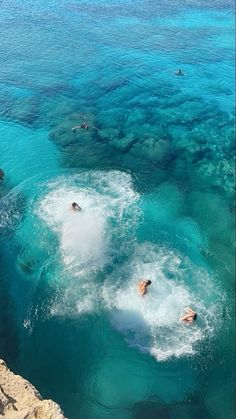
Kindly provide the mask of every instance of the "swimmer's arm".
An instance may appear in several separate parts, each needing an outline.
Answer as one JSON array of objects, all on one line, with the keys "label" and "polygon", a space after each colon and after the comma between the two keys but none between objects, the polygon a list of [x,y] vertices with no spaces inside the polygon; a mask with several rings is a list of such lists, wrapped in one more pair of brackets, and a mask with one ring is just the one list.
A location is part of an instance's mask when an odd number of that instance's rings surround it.
[{"label": "swimmer's arm", "polygon": [[190,314],[191,313],[195,313],[190,307],[186,307],[188,308],[185,308],[185,311]]},{"label": "swimmer's arm", "polygon": [[79,125],[74,127],[73,126],[72,131],[76,131],[76,130],[81,128],[81,125]]},{"label": "swimmer's arm", "polygon": [[187,314],[185,315],[181,317],[180,316],[180,321],[187,321],[189,317],[189,314]]}]

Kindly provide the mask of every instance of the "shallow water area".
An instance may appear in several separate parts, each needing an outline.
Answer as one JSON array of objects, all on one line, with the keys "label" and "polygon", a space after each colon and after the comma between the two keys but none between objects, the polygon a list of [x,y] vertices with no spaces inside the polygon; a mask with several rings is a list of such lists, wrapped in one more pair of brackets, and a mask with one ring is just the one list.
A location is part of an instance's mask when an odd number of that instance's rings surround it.
[{"label": "shallow water area", "polygon": [[[42,395],[59,402],[69,419],[134,419],[152,418],[234,419],[233,371],[234,329],[234,223],[235,155],[233,99],[233,5],[231,1],[215,0],[208,4],[202,1],[158,2],[121,0],[53,1],[49,4],[38,0],[33,3],[3,0],[1,4],[0,149],[0,166],[6,174],[0,181],[1,272],[0,277],[0,354],[14,371],[23,375],[37,386]],[[188,305],[198,312],[197,322],[189,326],[178,321]],[[144,298],[139,295],[136,285],[143,278],[153,281]],[[90,129],[71,130],[85,119]],[[77,202],[83,210],[76,212],[72,211],[71,202]],[[179,67],[184,76],[174,74]]]}]

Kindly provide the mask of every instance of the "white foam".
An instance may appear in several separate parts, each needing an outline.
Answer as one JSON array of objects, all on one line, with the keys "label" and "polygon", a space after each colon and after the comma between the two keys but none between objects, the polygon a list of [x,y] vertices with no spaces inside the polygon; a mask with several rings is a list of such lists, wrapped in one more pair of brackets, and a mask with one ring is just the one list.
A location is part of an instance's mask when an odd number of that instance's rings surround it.
[{"label": "white foam", "polygon": [[[87,172],[66,178],[62,177],[47,185],[48,190],[39,203],[37,213],[55,234],[59,244],[59,261],[57,284],[63,290],[55,300],[51,308],[51,315],[76,315],[97,311],[103,306],[108,313],[113,327],[123,334],[128,344],[143,352],[149,353],[159,360],[193,354],[196,349],[196,343],[213,333],[219,320],[219,299],[211,278],[206,272],[191,264],[189,260],[166,248],[159,248],[148,243],[135,245],[135,229],[138,224],[139,212],[137,203],[138,195],[133,190],[131,177],[126,173],[114,172]],[[179,318],[184,312],[184,308],[189,306],[198,312],[198,320],[190,326],[179,322]],[[151,279],[152,283],[147,295],[142,298],[137,291],[137,284],[141,278]],[[131,257],[123,266],[119,265],[116,270],[113,263],[115,255]],[[108,262],[115,269],[104,283],[105,267]],[[83,211],[75,213],[69,209],[72,201],[78,202]]]},{"label": "white foam", "polygon": [[[110,252],[112,235],[118,226],[122,235],[122,228],[119,227],[119,223],[127,224],[124,215],[126,210],[135,200],[138,196],[132,191],[131,177],[125,173],[115,172],[111,172],[107,174],[102,172],[92,172],[91,174],[85,173],[73,177],[69,179],[62,178],[50,185],[51,190],[43,199],[39,207],[39,214],[54,231],[58,234],[60,243],[61,254],[66,265],[71,265],[79,267],[83,269],[89,265],[89,270],[94,269],[102,268],[107,261]],[[71,211],[70,206],[75,201],[82,207],[82,211],[76,212]]]},{"label": "white foam", "polygon": [[[173,356],[177,357],[194,353],[196,342],[202,339],[212,331],[213,320],[215,313],[214,301],[206,301],[203,288],[199,279],[203,274],[199,270],[194,272],[181,267],[181,259],[172,252],[166,249],[158,249],[148,243],[137,249],[132,261],[124,267],[123,272],[118,272],[122,279],[111,278],[106,283],[103,290],[103,295],[108,308],[112,311],[111,319],[113,326],[124,334],[128,343],[142,351],[150,353],[158,360],[164,360]],[[193,307],[198,313],[198,321],[190,327],[180,322],[179,318],[184,312],[184,307]],[[141,297],[137,290],[137,284],[143,278],[153,281],[146,296]],[[205,272],[204,275],[205,289],[211,283]],[[186,276],[192,275],[191,281],[193,286],[189,288]],[[200,288],[197,294],[194,290],[199,284]],[[116,283],[115,287],[109,284]]]},{"label": "white foam", "polygon": [[[60,252],[59,256],[64,272],[64,302],[57,302],[52,308],[53,313],[63,313],[63,307],[70,312],[73,305],[79,313],[92,311],[96,303],[96,274],[103,269],[106,264],[110,262],[115,254],[120,254],[124,241],[124,237],[128,238],[136,224],[137,210],[136,201],[139,195],[134,192],[130,175],[116,171],[110,172],[86,172],[70,177],[61,177],[48,185],[48,193],[42,198],[36,211],[39,216],[55,233],[58,240]],[[76,202],[82,207],[82,211],[73,212],[70,208],[72,202]]]}]

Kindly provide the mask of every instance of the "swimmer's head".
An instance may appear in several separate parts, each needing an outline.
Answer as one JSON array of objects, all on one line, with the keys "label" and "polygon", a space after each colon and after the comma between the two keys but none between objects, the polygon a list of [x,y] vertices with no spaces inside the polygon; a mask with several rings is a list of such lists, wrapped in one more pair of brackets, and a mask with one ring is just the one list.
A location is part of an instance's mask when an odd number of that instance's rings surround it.
[{"label": "swimmer's head", "polygon": [[152,281],[151,280],[147,280],[145,284],[147,285],[145,286],[147,286],[151,285]]},{"label": "swimmer's head", "polygon": [[178,69],[176,72],[177,75],[182,75],[183,74],[181,69]]},{"label": "swimmer's head", "polygon": [[81,209],[77,203],[75,202],[72,203],[72,208],[75,210],[80,210]]},{"label": "swimmer's head", "polygon": [[197,318],[197,313],[194,313],[193,318],[194,322]]}]

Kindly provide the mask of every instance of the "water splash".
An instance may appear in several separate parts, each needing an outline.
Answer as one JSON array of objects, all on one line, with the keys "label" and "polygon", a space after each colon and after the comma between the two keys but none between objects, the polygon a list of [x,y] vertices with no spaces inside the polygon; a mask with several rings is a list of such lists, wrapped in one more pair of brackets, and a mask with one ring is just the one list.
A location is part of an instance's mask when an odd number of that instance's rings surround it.
[{"label": "water splash", "polygon": [[[195,267],[186,259],[168,249],[156,247],[147,243],[137,247],[133,256],[123,268],[122,272],[117,272],[110,278],[106,282],[103,289],[103,296],[111,313],[111,321],[114,327],[124,335],[129,345],[152,355],[158,360],[162,361],[174,356],[178,357],[195,353],[196,343],[212,333],[216,328],[219,321],[219,305],[219,296],[218,291],[212,287],[212,279],[207,272]],[[184,307],[192,307],[198,312],[198,321],[190,327],[178,321],[180,317],[184,312]],[[142,278],[149,279],[153,282],[146,296],[141,297],[137,290],[137,284]]]}]

